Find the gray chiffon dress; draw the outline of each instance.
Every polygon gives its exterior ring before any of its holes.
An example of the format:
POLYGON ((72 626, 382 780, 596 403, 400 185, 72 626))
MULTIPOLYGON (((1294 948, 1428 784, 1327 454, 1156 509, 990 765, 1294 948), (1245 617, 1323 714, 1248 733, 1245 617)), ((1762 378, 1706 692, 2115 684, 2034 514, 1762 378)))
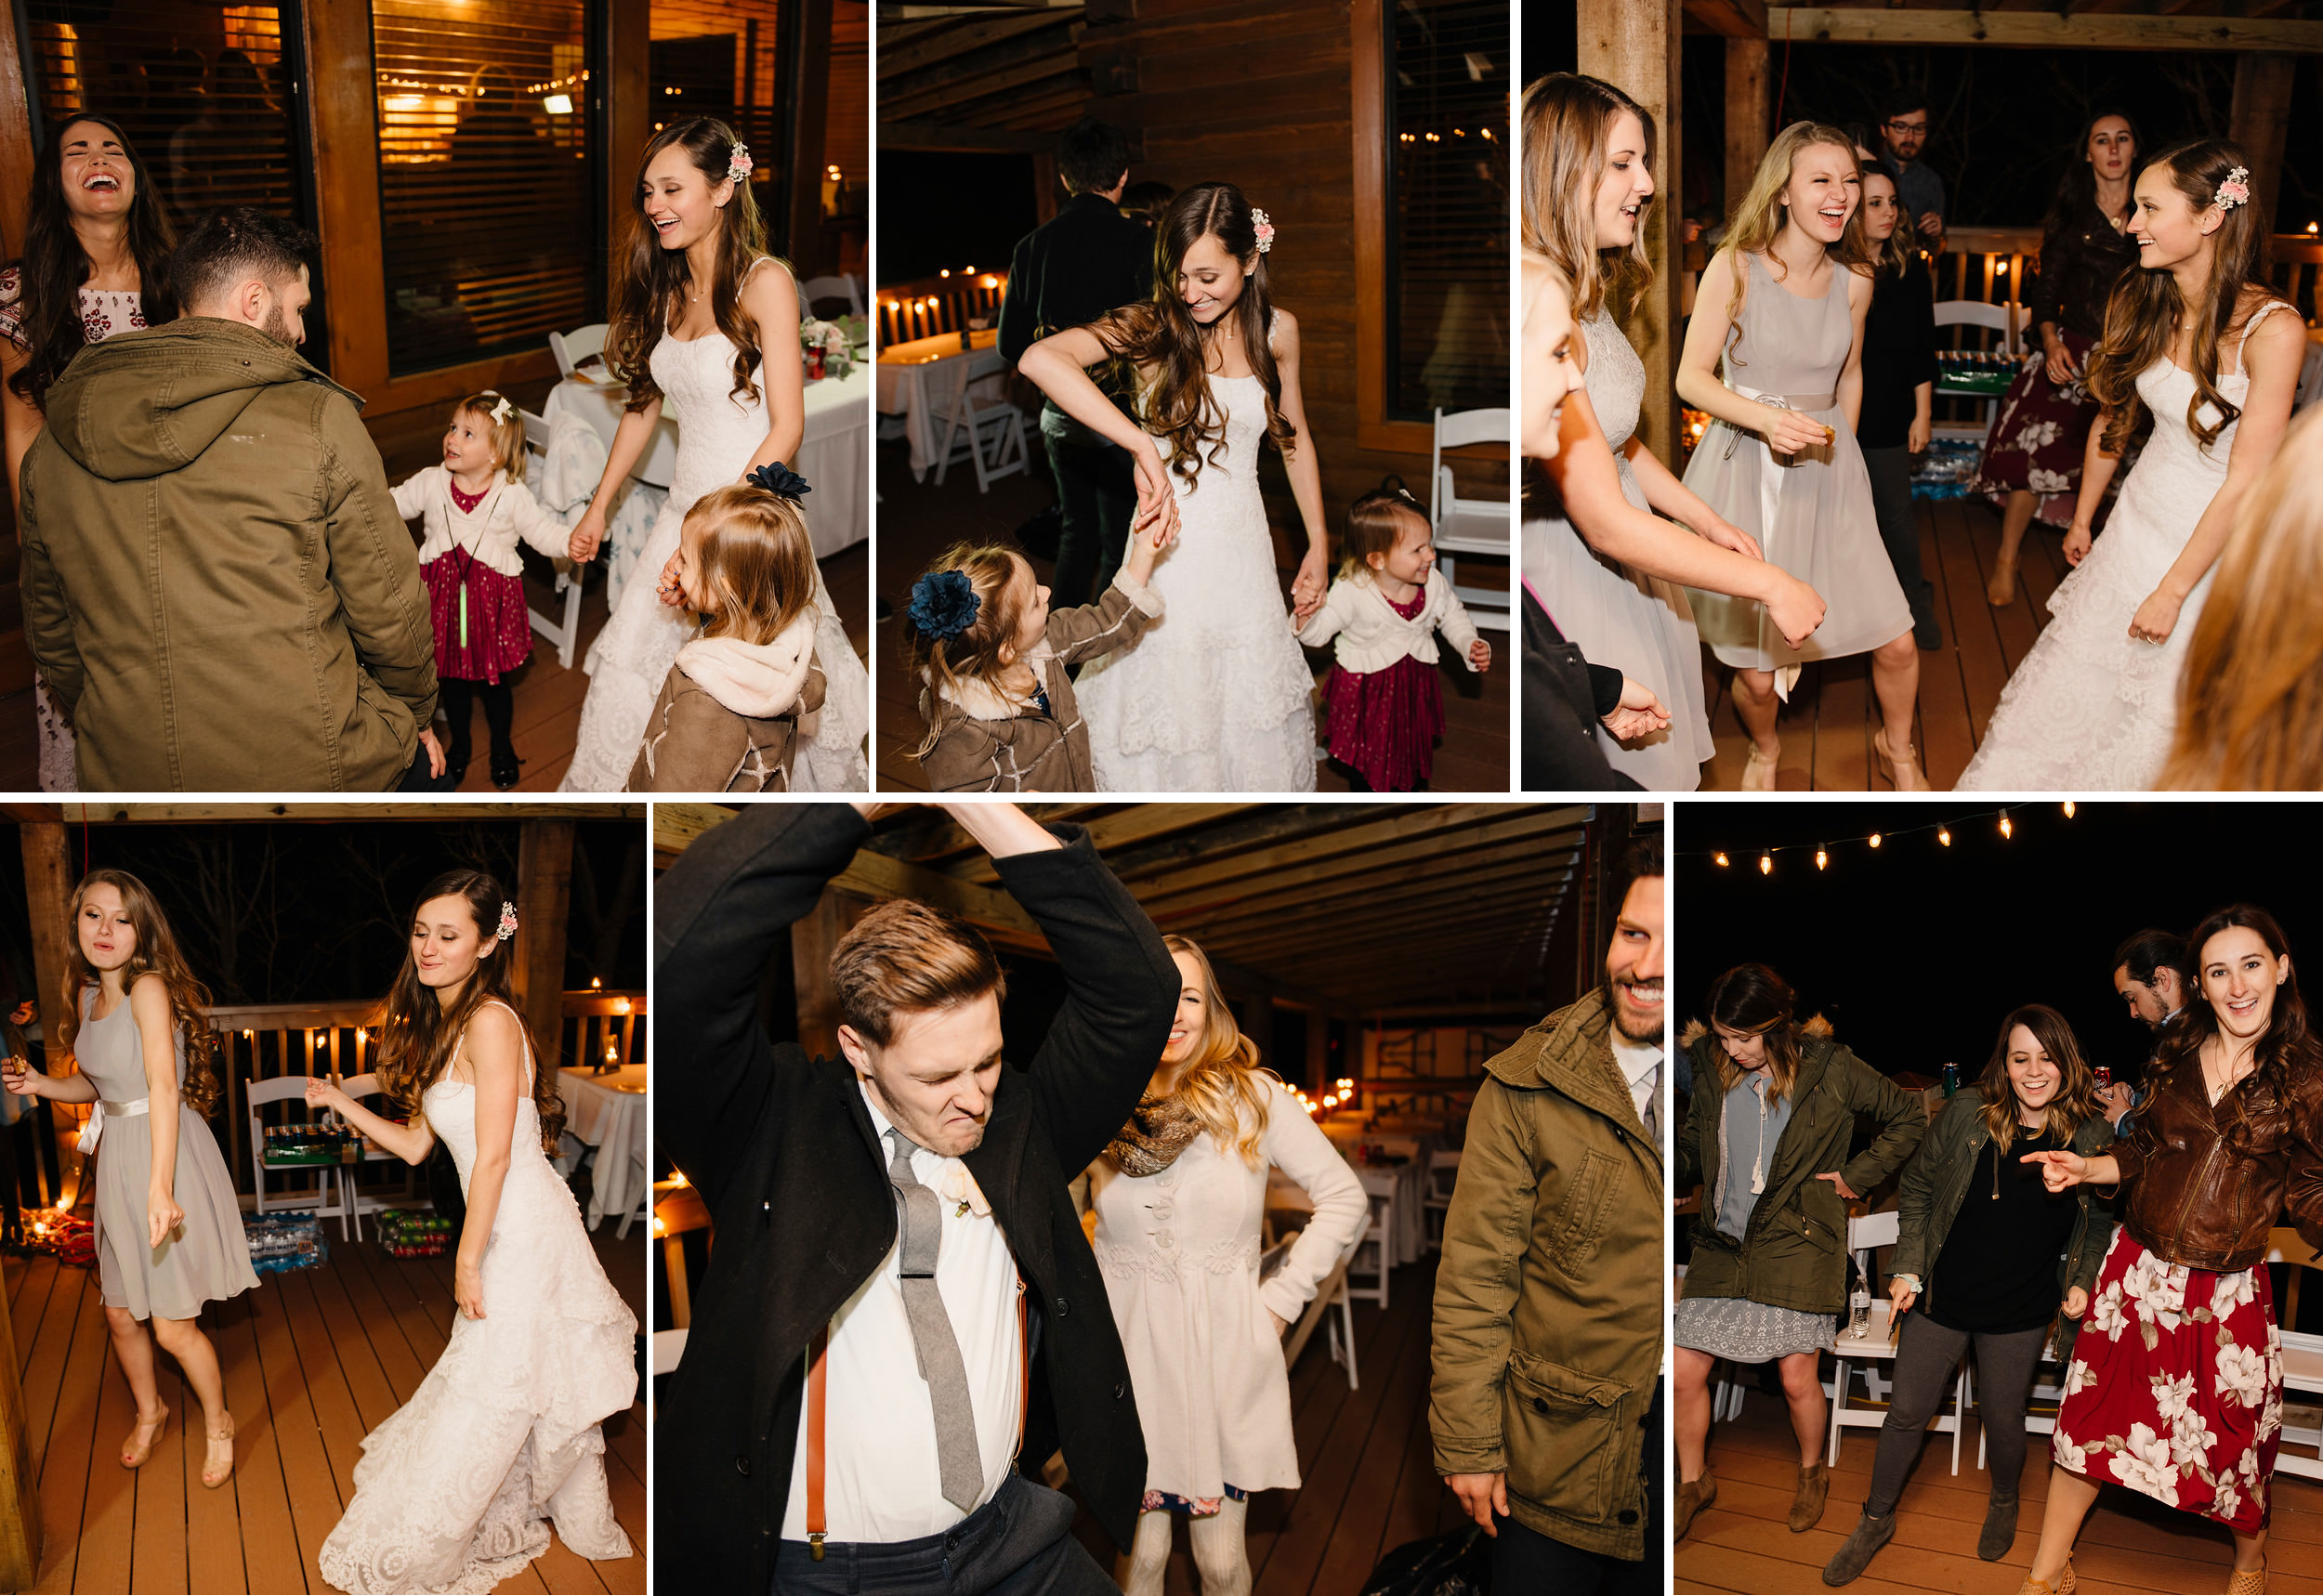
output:
MULTIPOLYGON (((185 1216, 159 1247, 148 1248, 147 1198, 152 1165, 152 1126, 140 1034, 126 994, 107 1016, 92 1018, 98 990, 93 986, 81 996, 81 1023, 72 1047, 78 1065, 98 1089, 105 1114, 95 1158, 95 1246, 102 1300, 107 1306, 125 1308, 138 1318, 194 1319, 206 1302, 229 1299, 259 1284, 251 1263, 234 1185, 206 1122, 180 1101, 172 1196, 185 1216)), ((177 1076, 181 1088, 187 1072, 182 1034, 175 1042, 177 1076)))
POLYGON ((1797 650, 1791 649, 1757 601, 1696 590, 1690 593, 1699 633, 1721 661, 1732 667, 1766 671, 1868 652, 1911 630, 1911 613, 1882 540, 1869 478, 1852 425, 1839 408, 1836 390, 1855 337, 1846 269, 1833 263, 1828 292, 1818 299, 1799 298, 1778 282, 1758 255, 1743 255, 1746 298, 1725 349, 1725 383, 1736 392, 1799 412, 1833 429, 1834 441, 1789 457, 1772 453, 1760 435, 1717 419, 1698 444, 1683 480, 1712 507, 1758 541, 1766 558, 1816 589, 1828 607, 1823 625, 1797 650))
MULTIPOLYGON (((1698 632, 1686 588, 1636 572, 1595 553, 1566 517, 1536 517, 1523 525, 1520 553, 1523 578, 1562 634, 1593 663, 1613 667, 1651 689, 1671 714, 1668 730, 1627 742, 1617 741, 1600 723, 1594 730, 1609 764, 1648 791, 1694 791, 1700 787, 1701 764, 1714 752, 1704 693, 1698 632)), ((1634 432, 1646 386, 1643 363, 1602 305, 1583 323, 1589 360, 1583 386, 1610 448, 1625 500, 1640 512, 1652 512, 1622 450, 1634 432)))

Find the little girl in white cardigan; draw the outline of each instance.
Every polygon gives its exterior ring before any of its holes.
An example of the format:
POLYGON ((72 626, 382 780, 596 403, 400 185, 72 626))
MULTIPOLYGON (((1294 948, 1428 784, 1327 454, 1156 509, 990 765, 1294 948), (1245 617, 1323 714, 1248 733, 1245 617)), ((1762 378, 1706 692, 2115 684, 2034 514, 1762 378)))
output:
POLYGON ((570 533, 522 485, 526 438, 521 415, 505 397, 488 390, 459 401, 446 425, 441 464, 426 467, 391 490, 400 515, 423 520, 422 575, 428 590, 440 698, 450 724, 446 775, 455 788, 471 758, 471 700, 481 697, 490 738, 490 767, 494 785, 505 791, 517 784, 520 765, 512 741, 513 693, 504 677, 528 661, 532 647, 530 614, 523 588, 519 541, 552 557, 567 556, 570 533))
POLYGON ((1436 570, 1431 527, 1415 501, 1397 483, 1367 493, 1351 507, 1340 570, 1323 604, 1297 633, 1301 643, 1312 648, 1336 638, 1335 661, 1324 686, 1329 723, 1329 752, 1358 791, 1399 791, 1424 788, 1432 769, 1434 748, 1444 724, 1436 634, 1440 631, 1474 672, 1489 671, 1491 654, 1445 576, 1436 570))

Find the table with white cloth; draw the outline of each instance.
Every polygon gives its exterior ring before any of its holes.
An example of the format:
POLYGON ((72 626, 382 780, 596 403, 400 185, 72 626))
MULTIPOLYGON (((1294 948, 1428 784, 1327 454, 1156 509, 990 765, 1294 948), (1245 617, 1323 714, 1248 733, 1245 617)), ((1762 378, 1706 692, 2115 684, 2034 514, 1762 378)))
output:
POLYGON ((597 1151, 592 1195, 586 1215, 593 1230, 606 1215, 625 1216, 640 1203, 648 1187, 648 1066, 639 1062, 602 1075, 586 1066, 562 1068, 561 1092, 567 1112, 565 1133, 597 1151))
MULTIPOLYGON (((1370 1197, 1393 1198, 1392 1266, 1417 1262, 1428 1249, 1424 1206, 1429 1176, 1429 1156, 1437 1145, 1434 1135, 1364 1134, 1358 1125, 1323 1123, 1324 1132, 1349 1163, 1370 1197), (1367 1144, 1381 1147, 1389 1157, 1404 1157, 1402 1164, 1366 1165, 1356 1162, 1357 1148, 1367 1144)), ((1311 1212, 1312 1202, 1279 1171, 1270 1171, 1266 1206, 1311 1212)))
MULTIPOLYGON (((871 421, 868 404, 873 378, 860 363, 846 377, 808 382, 804 389, 805 429, 796 460, 787 463, 807 481, 812 491, 804 506, 815 554, 820 559, 861 542, 870 534, 866 487, 871 421)), ((551 422, 567 410, 584 416, 610 448, 628 398, 625 385, 572 375, 556 385, 544 405, 543 415, 551 422)), ((646 451, 631 475, 649 485, 666 488, 674 477, 678 428, 666 405, 646 451)))
MULTIPOLYGON (((949 398, 957 377, 957 362, 997 346, 997 330, 970 332, 968 347, 963 348, 959 333, 936 334, 883 348, 877 361, 877 410, 883 414, 901 415, 905 425, 911 468, 916 480, 936 464, 940 441, 936 435, 935 403, 949 398)), ((1003 396, 1008 374, 1001 373, 981 379, 971 387, 972 396, 997 402, 1003 396)))

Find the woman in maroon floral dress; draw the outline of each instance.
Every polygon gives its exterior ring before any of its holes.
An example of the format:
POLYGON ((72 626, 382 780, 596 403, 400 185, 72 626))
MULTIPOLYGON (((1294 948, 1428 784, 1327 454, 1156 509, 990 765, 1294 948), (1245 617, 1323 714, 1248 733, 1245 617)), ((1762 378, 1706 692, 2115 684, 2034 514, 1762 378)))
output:
POLYGON ((2263 1592, 2271 1488, 2283 1411, 2280 1341, 2265 1261, 2269 1232, 2286 1210, 2309 1244, 2323 1245, 2323 1053, 2310 1032, 2280 926, 2264 909, 2238 904, 2211 913, 2190 935, 2201 1001, 2188 1002, 2164 1028, 2147 1097, 2129 1137, 2094 1158, 2057 1150, 2034 1153, 2052 1192, 2082 1183, 2120 1187, 2119 1222, 2067 1368, 2041 1541, 2023 1591, 2073 1591, 2072 1543, 2103 1483, 2114 1483, 2226 1526, 2235 1539, 2230 1592, 2263 1592))
POLYGON ((2131 188, 2141 141, 2128 116, 2105 111, 2083 128, 2077 159, 2061 181, 2045 222, 2038 281, 2026 308, 2043 359, 2026 367, 2006 392, 1988 432, 1975 488, 2003 510, 2001 543, 1988 583, 1988 599, 1996 608, 2015 601, 2021 542, 2034 518, 2062 530, 2069 526, 2076 507, 2088 433, 2099 409, 2083 383, 2088 355, 2101 337, 2113 284, 2138 258, 2137 245, 2127 230, 2133 210, 2131 188))
MULTIPOLYGON (((22 457, 43 427, 46 391, 82 347, 113 334, 171 321, 177 313, 166 273, 175 236, 147 180, 147 171, 118 124, 109 117, 84 113, 63 124, 33 169, 22 258, 0 272, 0 435, 4 433, 10 502, 16 499, 22 457)), ((75 791, 72 727, 35 681, 43 790, 75 791)))

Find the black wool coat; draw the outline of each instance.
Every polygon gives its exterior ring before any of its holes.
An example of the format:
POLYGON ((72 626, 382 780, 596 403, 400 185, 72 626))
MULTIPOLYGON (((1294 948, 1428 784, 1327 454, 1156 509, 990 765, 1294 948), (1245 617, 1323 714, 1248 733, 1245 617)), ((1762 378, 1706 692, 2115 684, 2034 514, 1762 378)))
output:
MULTIPOLYGON (((1084 192, 1069 199, 1052 219, 1017 242, 998 321, 998 347, 1013 365, 1036 340, 1060 331, 1088 324, 1110 311, 1151 296, 1154 235, 1101 195, 1084 192)), ((1049 402, 1043 405, 1042 426, 1044 434, 1086 446, 1103 446, 1108 441, 1049 402)), ((1103 387, 1117 377, 1102 369, 1091 373, 1103 387)), ((1125 406, 1126 394, 1107 388, 1116 404, 1125 406)))
MULTIPOLYGON (((767 1590, 791 1482, 810 1337, 883 1262, 899 1232, 886 1166, 850 1066, 768 1041, 755 1018, 759 980, 791 924, 806 916, 870 832, 860 813, 846 804, 756 805, 696 843, 656 887, 657 1138, 711 1210, 716 1236, 683 1362, 656 1417, 657 1575, 680 1589, 767 1590)), ((1041 924, 1067 979, 1068 997, 1027 1066, 1004 1068, 982 1144, 964 1159, 991 1204, 1026 1283, 1035 1355, 1021 1467, 1033 1472, 1061 1445, 1078 1490, 1117 1543, 1129 1545, 1145 1485, 1146 1453, 1126 1365, 1098 1267, 1071 1204, 1066 1183, 1096 1157, 1130 1117, 1165 1042, 1180 979, 1158 932, 1077 827, 1056 826, 1067 847, 998 860, 1002 883, 1041 924)))

